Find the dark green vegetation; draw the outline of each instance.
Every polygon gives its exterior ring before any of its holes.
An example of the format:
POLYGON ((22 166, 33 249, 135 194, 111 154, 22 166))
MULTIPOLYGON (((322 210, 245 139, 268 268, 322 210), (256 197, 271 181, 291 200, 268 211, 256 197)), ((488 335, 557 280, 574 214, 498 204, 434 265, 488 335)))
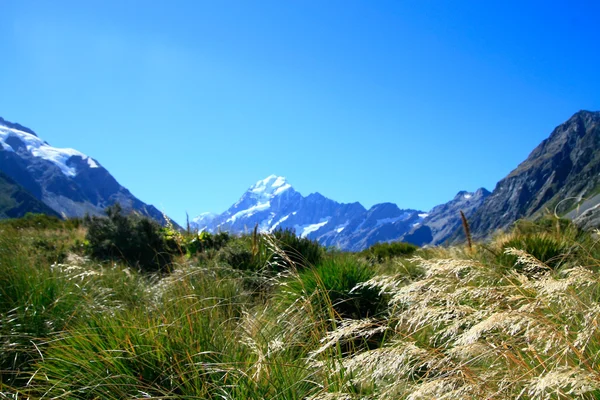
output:
POLYGON ((120 399, 124 398, 333 399, 528 398, 599 398, 600 390, 598 366, 600 307, 600 243, 595 235, 580 230, 567 221, 548 218, 535 223, 523 221, 487 244, 475 243, 470 250, 458 247, 423 249, 400 243, 380 244, 360 254, 328 251, 287 231, 238 237, 226 234, 182 233, 111 208, 108 218, 74 222, 38 216, 0 222, 0 398, 120 399))
POLYGON ((89 217, 85 219, 88 230, 86 237, 89 252, 94 258, 105 261, 120 260, 145 272, 162 272, 173 262, 173 256, 177 250, 177 244, 173 238, 169 237, 162 232, 163 228, 156 222, 138 214, 124 215, 121 207, 117 204, 106 209, 106 217, 89 217))
POLYGON ((418 247, 412 244, 403 242, 384 242, 375 244, 366 250, 360 253, 367 257, 373 258, 379 262, 401 256, 410 256, 416 251, 418 247))

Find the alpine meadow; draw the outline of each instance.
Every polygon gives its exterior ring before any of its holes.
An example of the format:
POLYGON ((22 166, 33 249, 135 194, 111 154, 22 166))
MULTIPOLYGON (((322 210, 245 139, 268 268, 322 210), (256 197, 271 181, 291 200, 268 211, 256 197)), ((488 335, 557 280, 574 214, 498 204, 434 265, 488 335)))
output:
POLYGON ((0 400, 208 399, 213 400, 539 400, 600 399, 600 54, 600 3, 586 0, 546 2, 530 1, 290 0, 156 0, 150 1, 0 0, 0 52, 2 56, 0 110, 0 400))

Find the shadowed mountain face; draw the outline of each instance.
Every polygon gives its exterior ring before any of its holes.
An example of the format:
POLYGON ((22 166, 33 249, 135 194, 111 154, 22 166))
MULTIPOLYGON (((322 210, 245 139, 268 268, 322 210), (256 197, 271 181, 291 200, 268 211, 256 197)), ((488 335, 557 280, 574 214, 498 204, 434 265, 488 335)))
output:
POLYGON ((316 192, 305 197, 293 189, 291 185, 282 177, 272 175, 258 182, 249 188, 234 205, 222 214, 203 213, 191 222, 193 228, 210 232, 225 231, 236 233, 250 232, 257 225, 260 232, 271 232, 279 228, 292 229, 300 236, 316 240, 323 245, 353 251, 359 251, 379 242, 405 240, 420 244, 435 244, 443 242, 456 226, 460 225, 459 209, 464 209, 470 213, 481 203, 487 192, 484 188, 474 193, 460 192, 454 200, 447 204, 434 208, 430 213, 409 209, 401 209, 394 203, 383 203, 375 205, 368 210, 358 203, 339 203, 316 192), (416 236, 414 232, 419 227, 429 230, 428 240, 416 236))
POLYGON ((18 218, 23 217, 27 212, 59 216, 56 212, 35 197, 23 187, 0 171, 0 219, 5 218, 18 218))
POLYGON ((600 183, 600 112, 580 111, 555 129, 548 138, 532 151, 528 158, 507 176, 499 182, 493 192, 473 215, 469 221, 474 237, 483 237, 498 229, 504 229, 520 218, 535 217, 546 210, 568 217, 575 218, 589 207, 593 207, 597 202, 585 201, 591 199, 599 193, 600 183), (576 210, 577 205, 586 203, 588 206, 576 210))
POLYGON ((408 233, 400 239, 420 246, 427 245, 437 245, 442 244, 452 236, 457 230, 462 229, 462 223, 460 215, 461 210, 467 218, 472 216, 490 194, 485 188, 481 188, 472 193, 464 191, 459 192, 454 199, 444 204, 434 207, 427 215, 422 222, 416 226, 408 233))
MULTIPOLYGON (((117 182, 112 175, 95 160, 75 150, 54 148, 37 136, 32 130, 0 118, 0 171, 55 213, 68 217, 81 217, 86 214, 101 215, 106 207, 118 201, 125 210, 133 210, 163 223, 165 222, 162 213, 152 206, 143 203, 117 182)), ((40 207, 28 211, 45 212, 40 207)))

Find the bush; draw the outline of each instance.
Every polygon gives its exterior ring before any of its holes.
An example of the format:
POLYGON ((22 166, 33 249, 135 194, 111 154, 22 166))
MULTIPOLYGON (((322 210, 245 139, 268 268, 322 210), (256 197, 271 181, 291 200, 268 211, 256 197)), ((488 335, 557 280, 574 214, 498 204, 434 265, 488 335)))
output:
POLYGON ((336 318, 347 318, 360 319, 375 316, 385 309, 386 304, 377 289, 365 287, 354 290, 357 285, 370 279, 374 276, 374 271, 362 262, 349 255, 342 255, 334 257, 329 257, 316 267, 301 271, 298 277, 285 285, 282 300, 284 304, 291 304, 301 297, 311 298, 314 308, 326 312, 332 307, 336 318))
POLYGON ((317 265, 322 260, 323 254, 323 249, 318 242, 309 239, 296 236, 295 232, 289 228, 285 229, 279 228, 272 233, 277 243, 289 258, 296 266, 298 268, 317 265))
POLYGON ((237 240, 224 247, 218 254, 217 259, 222 262, 226 263, 234 269, 252 271, 256 270, 258 267, 252 252, 247 246, 245 246, 242 240, 237 240))
POLYGON ((101 260, 112 260, 119 259, 146 272, 155 272, 164 271, 172 261, 174 255, 177 251, 177 245, 172 239, 168 240, 163 233, 163 228, 156 222, 136 214, 123 215, 121 206, 116 204, 106 209, 107 218, 101 217, 92 217, 87 219, 88 229, 86 238, 90 255, 101 260))
POLYGON ((379 262, 395 257, 402 256, 409 256, 415 252, 419 248, 413 244, 402 242, 384 242, 382 243, 377 243, 373 245, 366 250, 361 253, 363 255, 367 257, 375 260, 379 262))
POLYGON ((551 268, 556 269, 564 262, 570 251, 570 246, 566 243, 548 234, 541 233, 529 234, 521 234, 515 233, 512 237, 500 243, 500 251, 497 255, 497 262, 502 265, 509 267, 514 267, 518 270, 522 270, 523 266, 517 263, 517 256, 504 253, 505 249, 510 248, 515 248, 526 252, 539 260, 551 268))
POLYGON ((184 244, 187 254, 190 256, 210 250, 219 250, 225 246, 231 239, 230 233, 224 232, 220 232, 214 235, 205 231, 200 232, 187 237, 191 239, 186 240, 184 244))

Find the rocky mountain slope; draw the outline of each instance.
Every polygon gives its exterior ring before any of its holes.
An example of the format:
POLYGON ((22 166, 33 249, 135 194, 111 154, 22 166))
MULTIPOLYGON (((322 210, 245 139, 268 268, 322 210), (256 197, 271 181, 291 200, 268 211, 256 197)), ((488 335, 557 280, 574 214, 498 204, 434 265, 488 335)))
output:
POLYGON ((125 210, 133 210, 159 221, 164 222, 163 214, 154 207, 143 203, 117 182, 113 176, 97 161, 78 151, 53 147, 39 137, 30 129, 0 118, 0 171, 22 187, 35 198, 60 215, 70 217, 80 217, 86 214, 101 215, 107 206, 119 201, 125 210))
POLYGON ((484 237, 498 229, 504 229, 518 219, 535 217, 545 211, 554 212, 560 215, 575 218, 589 208, 594 207, 598 202, 593 200, 600 192, 600 112, 579 111, 564 123, 555 128, 551 135, 532 151, 528 158, 507 176, 499 182, 493 192, 470 218, 470 226, 475 237, 484 237))
POLYGON ((420 246, 427 245, 438 245, 442 244, 457 231, 462 229, 462 222, 460 216, 460 210, 464 213, 467 218, 471 217, 475 212, 484 202, 491 193, 484 188, 481 188, 472 193, 461 191, 449 202, 435 207, 429 212, 422 222, 417 225, 409 232, 401 237, 400 240, 415 244, 420 246))
POLYGON ((23 187, 0 171, 0 219, 7 218, 16 218, 23 217, 27 212, 59 216, 55 211, 36 198, 23 187))
POLYGON ((316 192, 305 197, 295 190, 283 177, 272 175, 251 186, 234 205, 222 214, 204 213, 191 221, 192 228, 211 232, 226 231, 237 233, 250 232, 256 224, 261 232, 271 232, 277 228, 293 229, 298 235, 319 241, 322 245, 335 247, 345 250, 360 251, 378 242, 394 241, 402 239, 420 244, 437 244, 443 242, 455 227, 460 225, 459 208, 470 215, 481 203, 489 192, 482 189, 474 193, 460 192, 454 200, 447 204, 434 208, 430 213, 409 209, 400 209, 396 204, 390 203, 377 204, 367 210, 359 203, 339 203, 316 192), (418 226, 429 231, 429 237, 426 241, 414 231, 418 226))

